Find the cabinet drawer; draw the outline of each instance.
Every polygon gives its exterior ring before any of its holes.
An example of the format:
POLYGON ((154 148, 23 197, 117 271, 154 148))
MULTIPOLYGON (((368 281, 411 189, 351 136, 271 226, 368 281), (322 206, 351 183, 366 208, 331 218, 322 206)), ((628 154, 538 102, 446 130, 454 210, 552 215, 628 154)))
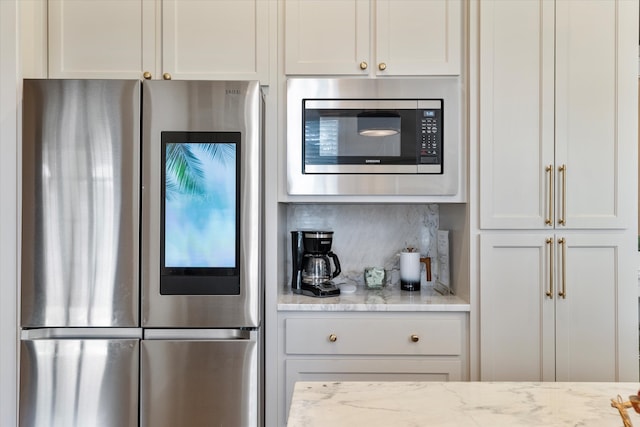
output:
POLYGON ((352 318, 292 318, 286 319, 285 350, 287 354, 395 355, 458 355, 462 354, 463 324, 464 320, 460 317, 435 317, 427 319, 390 318, 385 319, 367 318, 356 319, 352 318))

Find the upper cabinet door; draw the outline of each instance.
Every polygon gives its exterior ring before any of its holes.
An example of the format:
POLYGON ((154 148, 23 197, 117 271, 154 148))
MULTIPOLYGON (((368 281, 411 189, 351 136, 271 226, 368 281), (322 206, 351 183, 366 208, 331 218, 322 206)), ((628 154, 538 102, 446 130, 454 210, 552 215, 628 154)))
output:
POLYGON ((144 0, 121 0, 116 2, 112 0, 50 0, 48 4, 49 62, 48 69, 50 78, 109 78, 118 79, 141 78, 145 70, 153 75, 155 71, 156 21, 156 2, 144 0))
POLYGON ((480 3, 480 113, 479 128, 481 228, 514 229, 623 229, 635 222, 637 141, 637 22, 622 17, 633 15, 638 5, 628 1, 596 0, 585 2, 566 0, 523 0, 515 2, 485 0, 480 3))
POLYGON ((269 11, 272 1, 262 0, 219 0, 213 1, 191 0, 162 0, 163 29, 162 42, 162 73, 176 79, 204 79, 261 80, 265 84, 268 77, 269 67, 270 44, 269 11))
POLYGON ((460 75, 462 28, 461 0, 431 0, 427 1, 405 0, 376 0, 376 55, 374 67, 377 75, 460 75))
POLYGON ((285 74, 296 74, 365 75, 369 73, 370 38, 370 0, 284 0, 285 54, 285 74))
POLYGON ((594 0, 583 2, 568 0, 556 0, 556 7, 556 162, 557 187, 556 208, 556 228, 626 228, 636 221, 633 214, 637 196, 634 184, 638 176, 633 166, 636 160, 637 126, 633 121, 637 116, 637 31, 626 17, 633 14, 633 1, 594 0))
POLYGON ((480 223, 482 228, 501 228, 528 229, 543 228, 553 222, 553 188, 554 142, 554 3, 546 0, 496 1, 484 0, 479 3, 480 15, 479 96, 480 104, 479 133, 480 177, 480 223))
POLYGON ((389 76, 416 75, 460 75, 462 28, 462 9, 461 0, 285 0, 284 24, 285 28, 285 74, 389 76))

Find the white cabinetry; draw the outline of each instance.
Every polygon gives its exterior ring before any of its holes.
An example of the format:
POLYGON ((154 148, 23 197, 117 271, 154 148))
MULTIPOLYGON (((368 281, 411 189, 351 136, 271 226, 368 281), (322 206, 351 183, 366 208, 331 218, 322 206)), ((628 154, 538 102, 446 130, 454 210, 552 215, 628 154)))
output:
POLYGON ((302 75, 308 74, 400 76, 405 75, 460 75, 462 27, 462 8, 459 0, 284 0, 285 52, 285 74, 302 75))
POLYGON ((509 2, 488 0, 479 2, 480 24, 480 182, 481 228, 506 229, 579 228, 625 228, 633 218, 632 202, 635 196, 626 190, 626 180, 634 177, 632 157, 634 153, 629 128, 633 125, 628 93, 635 89, 630 84, 631 66, 625 56, 633 41, 624 25, 629 26, 626 11, 633 2, 602 0, 585 2, 528 0, 509 2))
POLYGON ((619 308, 629 304, 624 299, 634 288, 633 283, 624 283, 624 277, 636 266, 621 254, 630 247, 623 234, 564 234, 549 235, 520 233, 498 234, 481 235, 482 266, 481 271, 482 295, 480 308, 482 317, 481 339, 482 347, 481 370, 483 380, 503 381, 604 381, 631 380, 634 371, 627 370, 629 363, 637 362, 637 348, 626 338, 637 330, 635 323, 627 321, 619 308))
POLYGON ((152 72, 155 68, 155 18, 158 5, 156 1, 134 0, 124 0, 116 2, 109 0, 84 1, 80 0, 48 0, 48 73, 50 78, 141 78, 143 70, 152 72))
POLYGON ((295 382, 307 380, 340 381, 354 380, 409 381, 458 381, 468 379, 466 366, 468 349, 467 314, 458 312, 406 313, 356 313, 280 312, 279 317, 281 340, 281 360, 284 372, 284 383, 279 395, 283 396, 279 411, 280 425, 284 425, 295 382))
POLYGON ((100 0, 48 0, 49 42, 48 46, 49 78, 136 78, 195 79, 256 79, 264 81, 268 79, 270 47, 270 12, 273 2, 265 0, 218 0, 208 2, 197 0, 100 0))
POLYGON ((480 323, 480 376, 481 380, 582 381, 636 381, 638 376, 637 291, 635 281, 637 194, 636 78, 633 67, 637 53, 637 2, 600 0, 586 2, 534 0, 511 2, 484 0, 476 3, 479 15, 478 98, 479 153, 480 323))
POLYGON ((271 0, 219 0, 213 1, 191 0, 162 0, 162 73, 170 73, 175 79, 201 79, 260 80, 265 84, 268 77, 270 32, 269 11, 271 0))

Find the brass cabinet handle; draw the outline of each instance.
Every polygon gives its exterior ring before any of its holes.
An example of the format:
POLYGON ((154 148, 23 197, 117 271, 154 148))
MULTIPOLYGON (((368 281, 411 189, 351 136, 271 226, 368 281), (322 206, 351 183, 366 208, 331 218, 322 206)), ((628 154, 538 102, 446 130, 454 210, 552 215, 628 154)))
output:
POLYGON ((164 73, 163 75, 163 79, 166 80, 171 80, 171 74, 169 73, 164 73))
POLYGON ((378 65, 379 70, 382 71, 386 70, 387 66, 386 63, 383 62, 378 65))
POLYGON ((565 163, 559 167, 559 171, 562 176, 562 197, 561 208, 562 212, 561 216, 557 222, 561 225, 566 225, 566 171, 567 169, 565 163))
POLYGON ((337 340, 337 335, 335 334, 330 334, 329 337, 329 341, 332 342, 336 342, 337 340))
POLYGON ((147 80, 150 80, 152 78, 152 74, 150 72, 146 71, 143 74, 143 78, 147 80))
POLYGON ((561 276, 562 288, 558 295, 560 297, 564 299, 566 298, 566 241, 563 237, 558 240, 558 244, 561 245, 561 276))
POLYGON ((410 338, 413 343, 414 341, 414 343, 419 341, 419 336, 416 334, 412 334, 410 338))
POLYGON ((554 212, 553 193, 554 185, 553 180, 554 174, 552 165, 548 165, 545 169, 548 175, 549 182, 548 191, 548 216, 545 220, 545 225, 553 225, 553 212, 554 212))
POLYGON ((368 63, 366 61, 362 61, 359 65, 361 70, 366 70, 368 67, 368 63))
POLYGON ((554 261, 554 251, 553 238, 547 238, 546 243, 549 247, 549 287, 548 291, 544 294, 551 299, 553 299, 553 287, 554 267, 553 269, 554 261))

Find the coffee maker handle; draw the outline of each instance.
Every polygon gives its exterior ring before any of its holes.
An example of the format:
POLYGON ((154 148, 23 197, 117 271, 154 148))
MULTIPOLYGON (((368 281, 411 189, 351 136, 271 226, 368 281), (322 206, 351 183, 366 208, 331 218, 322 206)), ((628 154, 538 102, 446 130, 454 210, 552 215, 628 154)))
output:
POLYGON ((332 279, 338 276, 341 272, 341 268, 339 260, 336 254, 330 251, 327 255, 331 257, 333 260, 335 267, 335 271, 332 275, 332 279))

